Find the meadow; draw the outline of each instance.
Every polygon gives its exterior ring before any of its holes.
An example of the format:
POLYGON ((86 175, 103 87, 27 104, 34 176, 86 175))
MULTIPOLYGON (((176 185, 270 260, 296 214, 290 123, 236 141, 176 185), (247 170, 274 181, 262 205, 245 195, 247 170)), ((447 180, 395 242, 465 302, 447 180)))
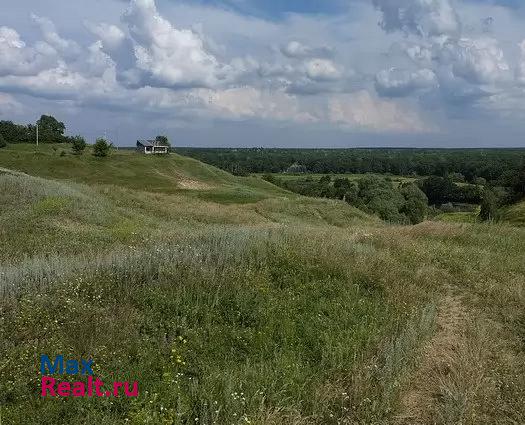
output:
MULTIPOLYGON (((341 201, 298 196, 255 177, 238 177, 184 156, 146 157, 131 151, 114 151, 106 158, 72 155, 65 145, 10 145, 0 151, 0 418, 6 424, 319 424, 513 424, 525 422, 525 290, 525 229, 510 221, 497 224, 427 221, 415 226, 389 225, 341 201), (139 398, 40 398, 39 356, 43 354, 94 359, 94 372, 104 380, 139 381, 139 398)), ((517 208, 510 213, 517 222, 522 211, 517 208)))

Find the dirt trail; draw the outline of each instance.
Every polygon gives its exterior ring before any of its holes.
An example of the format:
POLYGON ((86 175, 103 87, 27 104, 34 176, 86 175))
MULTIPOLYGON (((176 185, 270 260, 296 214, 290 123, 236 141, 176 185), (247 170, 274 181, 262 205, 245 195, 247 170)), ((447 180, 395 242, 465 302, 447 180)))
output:
POLYGON ((405 391, 401 395, 399 412, 394 418, 393 423, 397 425, 423 425, 436 423, 433 415, 436 406, 439 402, 440 392, 440 383, 450 373, 459 349, 465 342, 466 337, 464 333, 467 326, 468 317, 459 297, 454 295, 446 295, 442 300, 439 306, 437 318, 437 330, 435 334, 427 343, 423 349, 419 366, 412 376, 405 391))

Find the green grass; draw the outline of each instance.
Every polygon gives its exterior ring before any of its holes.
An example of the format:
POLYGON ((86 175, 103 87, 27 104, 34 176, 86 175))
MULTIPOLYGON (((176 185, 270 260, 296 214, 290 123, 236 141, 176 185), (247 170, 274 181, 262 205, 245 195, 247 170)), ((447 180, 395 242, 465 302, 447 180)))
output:
POLYGON ((6 168, 44 177, 94 185, 113 185, 138 190, 163 193, 173 193, 211 188, 217 191, 222 189, 226 191, 250 189, 261 197, 285 192, 256 178, 237 178, 223 171, 195 160, 175 154, 164 156, 141 155, 131 150, 113 150, 108 158, 98 158, 93 156, 89 149, 81 156, 73 155, 68 145, 21 145, 12 145, 0 150, 0 166, 6 168), (61 156, 62 151, 68 152, 65 156, 61 156))
POLYGON ((19 146, 0 150, 0 293, 0 416, 5 424, 101 423, 168 424, 391 424, 401 408, 400 397, 412 383, 424 345, 437 331, 436 319, 444 294, 457 293, 480 326, 463 330, 468 343, 450 359, 450 374, 427 378, 434 395, 432 416, 437 423, 522 423, 525 415, 522 403, 525 385, 523 338, 525 229, 510 226, 429 221, 417 226, 389 226, 342 202, 296 196, 255 178, 238 178, 201 163, 175 155, 164 158, 141 156, 132 152, 115 152, 107 158, 60 156, 62 148, 19 146), (95 373, 105 381, 139 380, 138 399, 52 399, 39 397, 39 354, 95 359, 95 373))
POLYGON ((479 211, 473 212, 463 212, 443 213, 438 215, 435 219, 439 221, 450 223, 476 223, 480 221, 479 217, 479 211))
POLYGON ((525 201, 523 201, 508 208, 503 211, 502 219, 507 222, 514 225, 519 226, 525 226, 525 201))

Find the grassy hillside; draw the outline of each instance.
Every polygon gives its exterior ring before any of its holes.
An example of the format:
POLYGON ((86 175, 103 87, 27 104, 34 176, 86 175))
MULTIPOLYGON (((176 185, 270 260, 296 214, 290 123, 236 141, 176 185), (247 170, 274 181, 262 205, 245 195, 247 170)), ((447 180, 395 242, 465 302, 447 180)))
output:
POLYGON ((513 225, 518 226, 525 226, 525 201, 516 204, 510 207, 503 212, 503 220, 513 225))
POLYGON ((506 226, 429 222, 416 226, 387 226, 342 202, 298 197, 255 178, 238 178, 177 154, 164 158, 145 157, 131 152, 115 152, 108 158, 61 156, 62 147, 15 146, 0 150, 0 290, 0 412, 3 423, 45 424, 68 423, 232 424, 522 423, 525 416, 525 353, 523 347, 525 292, 525 229, 506 226), (94 358, 94 373, 106 382, 120 380, 139 381, 139 398, 52 399, 40 397, 39 355, 44 353, 72 358, 94 358))

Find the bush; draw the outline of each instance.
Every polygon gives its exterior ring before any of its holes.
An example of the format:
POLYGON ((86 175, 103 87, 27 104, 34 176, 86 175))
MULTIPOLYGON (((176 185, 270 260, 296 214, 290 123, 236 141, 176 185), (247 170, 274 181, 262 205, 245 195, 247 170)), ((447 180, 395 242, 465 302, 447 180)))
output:
POLYGON ((405 199, 405 203, 401 210, 401 212, 407 216, 411 224, 418 224, 425 220, 428 208, 428 197, 414 184, 410 183, 405 185, 401 188, 401 192, 405 199))
POLYGON ((99 138, 96 142, 93 147, 93 155, 97 157, 104 157, 108 156, 110 148, 110 145, 105 139, 99 138))
POLYGON ((3 148, 7 146, 7 143, 2 135, 0 133, 0 148, 3 148))
POLYGON ((492 190, 486 189, 483 194, 483 198, 481 204, 481 208, 479 216, 483 221, 492 221, 498 219, 498 201, 497 197, 492 190))
POLYGON ((80 155, 82 154, 85 149, 87 144, 84 138, 80 136, 76 136, 72 138, 72 148, 75 154, 80 155))

